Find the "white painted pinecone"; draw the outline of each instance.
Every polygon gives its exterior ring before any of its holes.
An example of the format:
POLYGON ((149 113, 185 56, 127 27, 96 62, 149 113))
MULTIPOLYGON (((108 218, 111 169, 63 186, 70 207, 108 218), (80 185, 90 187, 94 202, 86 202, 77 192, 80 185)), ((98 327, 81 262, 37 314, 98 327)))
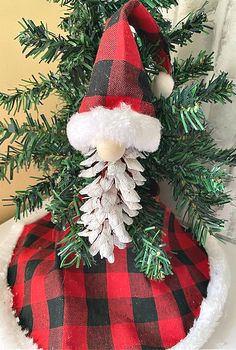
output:
POLYGON ((138 157, 145 158, 143 154, 135 150, 128 149, 120 160, 113 162, 107 162, 101 161, 95 150, 88 154, 88 158, 80 164, 88 169, 81 170, 80 177, 87 178, 91 178, 97 176, 94 181, 79 192, 86 200, 80 209, 84 212, 80 219, 79 223, 84 225, 84 230, 78 234, 88 238, 91 244, 90 253, 94 256, 99 252, 102 258, 107 258, 110 263, 114 262, 114 245, 122 249, 131 241, 131 237, 127 231, 125 225, 130 225, 134 222, 132 218, 138 215, 138 211, 142 208, 140 204, 140 198, 135 189, 136 185, 140 186, 144 184, 145 180, 141 173, 144 169, 137 159, 138 157))

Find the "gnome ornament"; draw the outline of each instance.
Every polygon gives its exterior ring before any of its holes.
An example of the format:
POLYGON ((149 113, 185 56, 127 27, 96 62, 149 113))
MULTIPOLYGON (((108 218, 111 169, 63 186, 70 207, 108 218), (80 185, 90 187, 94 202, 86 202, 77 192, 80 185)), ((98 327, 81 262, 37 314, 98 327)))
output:
POLYGON ((160 42, 153 58, 164 70, 154 82, 155 96, 167 96, 173 86, 173 80, 171 76, 171 65, 169 52, 165 41, 158 25, 146 9, 139 1, 134 0, 128 2, 107 21, 98 51, 87 95, 85 96, 77 113, 71 117, 67 127, 68 139, 73 147, 84 154, 86 159, 80 164, 86 168, 81 172, 80 177, 96 179, 80 191, 85 201, 81 209, 84 213, 81 217, 79 223, 83 228, 79 235, 87 237, 91 243, 90 254, 95 255, 100 252, 101 257, 107 258, 109 262, 114 262, 114 246, 122 248, 132 240, 125 226, 132 225, 133 219, 141 208, 139 196, 135 187, 144 185, 145 179, 141 173, 145 170, 137 159, 145 157, 145 153, 157 151, 161 136, 161 125, 156 115, 152 100, 153 96, 149 82, 142 63, 137 45, 130 26, 134 28, 137 33, 141 32, 152 43, 160 42), (167 84, 163 83, 166 78, 167 84))

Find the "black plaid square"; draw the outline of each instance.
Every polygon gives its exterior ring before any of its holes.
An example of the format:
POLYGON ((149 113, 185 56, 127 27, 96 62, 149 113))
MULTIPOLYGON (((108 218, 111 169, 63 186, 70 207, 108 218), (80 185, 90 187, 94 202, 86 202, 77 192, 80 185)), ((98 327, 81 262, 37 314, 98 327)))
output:
POLYGON ((133 305, 134 319, 135 323, 144 323, 149 322, 156 321, 158 320, 158 316, 156 310, 155 302, 153 298, 137 298, 133 297, 132 300, 133 305))
POLYGON ((150 83, 148 79, 147 75, 144 71, 140 71, 138 79, 138 84, 142 91, 142 100, 151 103, 153 99, 153 94, 151 90, 150 83))
POLYGON ((25 272, 25 282, 31 279, 32 279, 32 277, 37 267, 42 261, 43 260, 37 259, 35 260, 31 260, 27 262, 25 272))
POLYGON ((108 304, 108 300, 106 299, 87 299, 88 313, 88 326, 98 326, 109 325, 110 323, 109 313, 108 304))
POLYGON ((209 282, 208 280, 204 280, 204 281, 197 283, 196 284, 196 285, 200 292, 203 297, 206 298, 207 296, 207 289, 209 282))
POLYGON ((113 62, 112 60, 104 60, 97 62, 94 66, 94 67, 91 79, 91 83, 88 91, 87 96, 97 96, 95 95, 103 96, 107 96, 108 92, 108 88, 110 76, 110 74, 113 62))
POLYGON ((26 238, 23 245, 25 247, 30 247, 34 242, 38 240, 39 237, 38 236, 33 234, 29 234, 26 238))
POLYGON ((84 273, 89 273, 93 274, 98 273, 105 273, 106 271, 106 263, 105 259, 99 259, 97 255, 95 258, 95 264, 90 267, 87 267, 86 264, 83 268, 84 273))
POLYGON ((111 27, 115 24, 118 23, 120 16, 121 10, 117 10, 119 11, 116 11, 108 21, 106 25, 106 29, 110 28, 111 27))
POLYGON ((19 320, 20 320, 19 324, 21 325, 22 329, 26 329, 30 331, 31 332, 33 328, 33 315, 31 305, 27 305, 23 307, 19 315, 19 320))
POLYGON ((185 315, 191 313, 191 311, 185 297, 184 292, 181 289, 173 291, 173 294, 179 309, 181 315, 185 315))
POLYGON ((62 297, 62 296, 57 298, 48 300, 47 302, 48 304, 48 308, 50 320, 50 328, 56 328, 64 325, 64 297, 62 297))
POLYGON ((13 266, 9 266, 8 271, 7 280, 10 287, 13 287, 16 282, 17 270, 17 265, 11 265, 13 266))
POLYGON ((175 253, 180 262, 181 263, 187 265, 193 265, 193 262, 183 250, 177 250, 173 253, 175 253))

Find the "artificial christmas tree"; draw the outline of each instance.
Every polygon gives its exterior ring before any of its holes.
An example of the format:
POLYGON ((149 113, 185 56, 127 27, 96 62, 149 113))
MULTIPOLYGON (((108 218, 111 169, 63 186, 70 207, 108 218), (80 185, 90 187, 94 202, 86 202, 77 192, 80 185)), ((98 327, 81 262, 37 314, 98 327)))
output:
MULTIPOLYGON (((169 52, 191 41, 192 35, 208 29, 204 7, 191 14, 175 28, 164 18, 160 9, 177 5, 176 1, 85 1, 58 1, 68 9, 59 27, 68 34, 56 36, 43 25, 24 20, 24 31, 18 36, 27 56, 41 56, 41 60, 48 62, 58 59, 58 71, 29 81, 27 86, 11 95, 0 93, 0 102, 9 113, 23 109, 27 115, 26 122, 20 126, 15 118, 1 122, 1 142, 12 138, 18 146, 8 148, 8 152, 1 157, 0 178, 13 177, 16 170, 34 164, 45 172, 45 176, 34 186, 16 194, 12 200, 16 205, 16 218, 20 219, 43 205, 43 199, 50 197, 46 208, 51 214, 38 221, 31 215, 32 224, 24 227, 24 219, 19 229, 3 245, 9 244, 1 263, 1 285, 6 287, 6 273, 9 262, 8 281, 12 288, 14 305, 22 326, 28 330, 36 343, 43 348, 107 349, 176 348, 199 348, 211 333, 222 311, 227 292, 226 269, 221 250, 212 236, 220 237, 224 222, 215 216, 215 208, 232 200, 225 190, 224 183, 229 178, 223 166, 235 166, 235 149, 222 150, 217 147, 208 129, 202 106, 204 102, 227 102, 234 93, 233 84, 224 72, 206 82, 200 78, 213 69, 211 54, 201 51, 196 58, 191 56, 185 60, 174 59, 172 68, 169 52), (167 179, 172 186, 179 213, 183 215, 191 232, 186 232, 152 192, 157 181, 167 179), (29 109, 42 102, 50 93, 56 93, 63 102, 63 108, 50 118, 34 119, 29 109), (210 261, 210 272, 206 253, 200 245, 206 246, 210 261), (12 257, 12 252, 20 233, 21 235, 12 257), (98 252, 107 262, 97 258, 98 252), (119 343, 117 334, 124 337, 119 343), (45 322, 41 323, 41 315, 45 316, 45 322), (133 35, 129 25, 135 28, 133 35), (114 245, 125 250, 114 249, 114 245)), ((15 344, 17 348, 27 348, 33 346, 27 338, 12 339, 10 334, 6 341, 7 326, 1 333, 2 345, 15 344)), ((7 319, 9 305, 2 303, 3 317, 7 319)), ((9 303, 11 296, 6 289, 5 298, 9 303)), ((11 317, 8 321, 10 328, 14 321, 11 317)))

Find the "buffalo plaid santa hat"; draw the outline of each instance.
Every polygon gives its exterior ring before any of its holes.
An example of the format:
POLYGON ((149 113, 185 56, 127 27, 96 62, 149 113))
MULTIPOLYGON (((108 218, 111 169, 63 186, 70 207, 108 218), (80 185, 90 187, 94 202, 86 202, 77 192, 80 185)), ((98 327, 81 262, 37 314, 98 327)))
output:
POLYGON ((161 124, 155 116, 155 110, 152 102, 153 96, 149 82, 142 63, 137 45, 130 26, 134 27, 137 33, 141 33, 149 42, 155 44, 159 43, 153 56, 154 61, 164 70, 154 79, 153 88, 157 96, 162 95, 166 97, 172 92, 174 84, 171 74, 171 65, 168 47, 157 23, 143 5, 138 0, 130 0, 107 21, 95 62, 88 93, 84 98, 78 112, 70 119, 67 129, 67 135, 72 146, 83 153, 87 152, 90 148, 94 148, 101 139, 111 139, 125 146, 125 148, 133 147, 140 151, 154 152, 158 147, 160 142, 161 124))

